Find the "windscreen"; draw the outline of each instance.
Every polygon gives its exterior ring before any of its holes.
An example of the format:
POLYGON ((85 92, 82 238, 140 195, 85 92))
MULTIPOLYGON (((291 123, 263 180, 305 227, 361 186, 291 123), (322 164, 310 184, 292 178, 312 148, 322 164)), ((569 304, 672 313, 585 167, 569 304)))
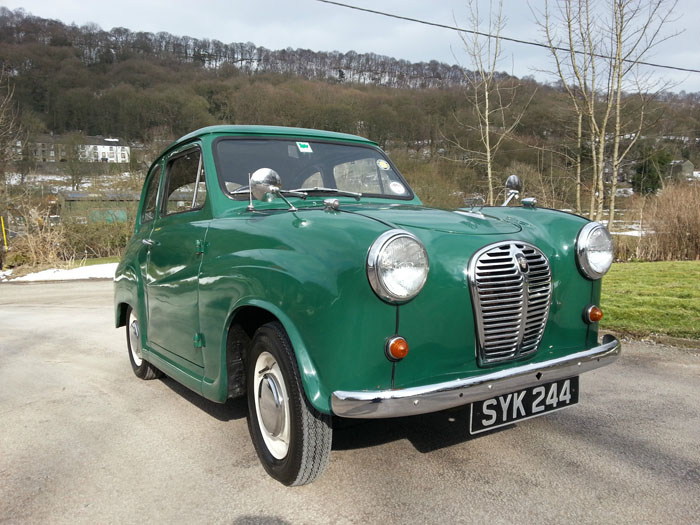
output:
POLYGON ((224 189, 236 198, 247 199, 248 176, 261 168, 271 168, 281 176, 282 190, 328 188, 396 199, 412 199, 412 192, 401 176, 394 169, 382 152, 376 148, 335 143, 272 139, 223 139, 216 142, 214 146, 218 176, 224 189))

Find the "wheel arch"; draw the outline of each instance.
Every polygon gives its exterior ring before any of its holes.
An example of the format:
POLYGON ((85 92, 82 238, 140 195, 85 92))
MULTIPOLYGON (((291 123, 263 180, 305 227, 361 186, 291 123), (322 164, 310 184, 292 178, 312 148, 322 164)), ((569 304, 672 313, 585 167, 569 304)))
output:
POLYGON ((252 299, 243 304, 239 304, 231 313, 226 324, 226 332, 222 340, 224 347, 222 351, 223 362, 222 366, 227 379, 228 397, 234 397, 245 393, 245 362, 247 353, 250 348, 250 343, 255 332, 260 326, 275 320, 281 324, 290 340, 297 363, 305 393, 310 403, 320 412, 329 414, 331 412, 329 398, 330 393, 325 391, 318 376, 317 370, 311 358, 301 335, 292 321, 284 312, 274 305, 260 300, 252 299))
POLYGON ((141 306, 139 299, 140 295, 138 291, 141 281, 138 273, 131 263, 124 266, 120 265, 115 273, 114 286, 115 328, 124 327, 127 321, 126 316, 127 311, 130 306, 140 314, 141 306))

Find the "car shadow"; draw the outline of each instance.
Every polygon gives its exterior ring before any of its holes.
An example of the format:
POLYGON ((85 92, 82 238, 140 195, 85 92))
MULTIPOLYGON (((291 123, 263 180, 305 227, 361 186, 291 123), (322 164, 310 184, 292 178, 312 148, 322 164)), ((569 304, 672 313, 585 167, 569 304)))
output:
POLYGON ((473 436, 469 435, 469 406, 439 412, 400 418, 363 420, 359 419, 333 418, 334 428, 332 450, 350 450, 375 446, 406 439, 421 453, 427 453, 466 442, 511 428, 516 425, 509 425, 473 436))
POLYGON ((242 397, 228 400, 222 404, 216 403, 205 398, 171 378, 164 376, 160 381, 171 390, 198 408, 215 418, 223 422, 242 419, 247 416, 247 405, 246 398, 242 397))
MULTIPOLYGON (((333 450, 349 450, 367 448, 406 439, 421 453, 427 453, 476 439, 488 435, 512 428, 514 424, 471 436, 468 432, 469 418, 469 406, 439 412, 400 418, 376 419, 353 419, 333 417, 333 450)), ((160 381, 168 388, 190 403, 221 422, 244 419, 248 412, 246 396, 228 400, 223 404, 212 402, 165 375, 160 381)))

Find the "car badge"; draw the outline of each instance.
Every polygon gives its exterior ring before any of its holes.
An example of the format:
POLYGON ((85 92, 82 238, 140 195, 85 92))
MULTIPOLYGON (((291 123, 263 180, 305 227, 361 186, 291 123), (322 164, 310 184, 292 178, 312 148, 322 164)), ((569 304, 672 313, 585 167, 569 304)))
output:
POLYGON ((516 259, 519 265, 520 269, 522 273, 527 273, 529 269, 529 266, 526 258, 522 254, 518 253, 517 255, 516 253, 516 259))

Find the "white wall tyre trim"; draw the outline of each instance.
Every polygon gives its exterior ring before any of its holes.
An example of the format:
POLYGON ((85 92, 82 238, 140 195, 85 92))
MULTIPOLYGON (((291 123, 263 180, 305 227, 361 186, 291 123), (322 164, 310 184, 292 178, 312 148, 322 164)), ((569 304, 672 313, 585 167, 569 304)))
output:
POLYGON ((137 368, 143 365, 143 361, 141 346, 140 329, 138 320, 132 310, 130 310, 127 324, 129 337, 130 349, 132 359, 137 368))
POLYGON ((263 351, 258 357, 255 364, 253 390, 257 423, 265 445, 271 455, 278 460, 284 459, 289 452, 290 438, 290 411, 288 391, 283 374, 277 361, 269 352, 263 351))

